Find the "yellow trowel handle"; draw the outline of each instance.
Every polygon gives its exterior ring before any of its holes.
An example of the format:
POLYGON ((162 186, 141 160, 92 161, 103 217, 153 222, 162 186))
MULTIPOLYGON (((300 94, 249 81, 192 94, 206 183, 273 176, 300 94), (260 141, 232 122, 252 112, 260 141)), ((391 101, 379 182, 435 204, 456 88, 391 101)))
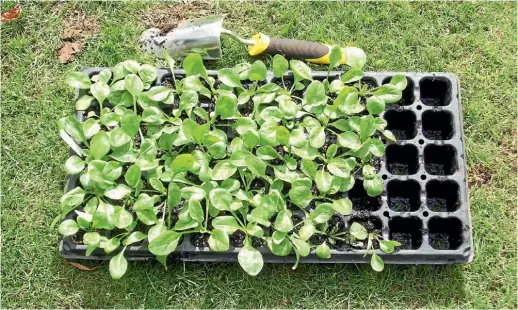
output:
MULTIPOLYGON (((271 38, 264 34, 258 33, 251 38, 255 41, 255 44, 249 45, 248 51, 251 56, 254 56, 262 53, 266 53, 271 55, 280 54, 290 58, 304 59, 310 62, 320 64, 329 64, 329 57, 331 50, 331 46, 326 45, 319 43, 301 40, 289 39, 271 38)), ((342 64, 346 64, 345 53, 342 53, 342 64)))

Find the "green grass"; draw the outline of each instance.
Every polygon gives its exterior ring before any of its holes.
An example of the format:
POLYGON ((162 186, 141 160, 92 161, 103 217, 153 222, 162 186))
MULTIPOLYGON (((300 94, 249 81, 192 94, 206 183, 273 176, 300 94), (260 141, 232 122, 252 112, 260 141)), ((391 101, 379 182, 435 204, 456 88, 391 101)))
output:
MULTIPOLYGON (((48 228, 58 209, 58 200, 62 193, 65 174, 61 168, 68 154, 68 149, 58 136, 56 122, 61 117, 71 113, 73 92, 64 83, 64 73, 84 67, 111 66, 128 58, 154 63, 153 57, 142 55, 134 41, 145 28, 140 21, 141 12, 154 4, 147 2, 125 5, 114 3, 65 3, 57 15, 52 14, 53 3, 30 4, 24 1, 22 19, 2 26, 1 39, 2 71, 1 87, 2 139, 2 307, 58 308, 228 308, 232 307, 325 308, 365 307, 370 308, 516 308, 516 124, 516 3, 345 3, 305 2, 235 3, 223 2, 213 6, 213 12, 229 13, 224 25, 243 34, 262 31, 273 36, 315 40, 345 45, 354 44, 363 48, 369 56, 368 69, 374 71, 452 71, 460 77, 470 190, 475 246, 475 261, 468 265, 435 267, 431 266, 389 266, 379 275, 363 265, 302 265, 294 272, 289 265, 266 265, 259 277, 249 277, 235 264, 174 264, 166 271, 157 263, 130 263, 128 273, 119 281, 110 280, 107 263, 94 272, 79 271, 58 255, 58 234, 48 228), (68 65, 59 64, 57 52, 63 21, 75 8, 98 20, 100 31, 89 39, 75 62, 68 65)), ((249 59, 244 46, 224 38, 224 59, 207 65, 216 68, 249 59)))

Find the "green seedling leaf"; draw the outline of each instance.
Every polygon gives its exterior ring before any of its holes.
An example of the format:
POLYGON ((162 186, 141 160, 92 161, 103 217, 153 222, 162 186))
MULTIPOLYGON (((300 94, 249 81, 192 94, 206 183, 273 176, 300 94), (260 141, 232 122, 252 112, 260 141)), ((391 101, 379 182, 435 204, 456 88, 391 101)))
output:
POLYGON ((311 131, 309 139, 310 139, 310 145, 315 148, 319 148, 323 146, 325 144, 326 138, 325 134, 324 127, 319 127, 317 128, 316 128, 311 131))
POLYGON ((109 271, 112 278, 112 279, 117 280, 121 278, 126 272, 128 263, 124 256, 124 248, 119 254, 115 256, 110 259, 109 267, 109 271))
POLYGON ((292 187, 289 192, 288 194, 292 203, 296 205, 301 208, 306 208, 313 198, 311 191, 309 187, 301 186, 297 186, 299 187, 292 187))
POLYGON ((352 67, 352 68, 356 68, 360 69, 365 65, 366 61, 366 56, 365 52, 361 49, 356 47, 345 47, 343 51, 345 56, 346 62, 346 64, 352 67))
POLYGON ((101 159, 106 155, 107 155, 110 150, 110 143, 108 135, 105 131, 100 131, 92 137, 90 144, 90 155, 95 159, 101 159))
POLYGON ((110 93, 110 89, 108 85, 103 82, 97 82, 92 85, 91 84, 90 90, 91 94, 96 98, 99 103, 103 103, 106 98, 108 97, 110 93))
POLYGON ((391 241, 385 240, 379 240, 379 242, 380 250, 384 252, 385 253, 389 254, 393 252, 394 252, 394 245, 391 241))
POLYGON ((227 234, 232 234, 237 230, 241 228, 234 217, 232 216, 218 216, 212 220, 212 224, 214 228, 222 231, 226 233, 227 234))
POLYGON ((350 199, 348 198, 342 198, 344 199, 335 200, 333 201, 332 206, 333 209, 343 215, 347 215, 351 214, 352 210, 352 203, 350 199))
POLYGON ((230 205, 233 199, 232 196, 228 190, 221 188, 215 188, 210 191, 209 196, 210 201, 213 206, 217 209, 223 211, 230 211, 230 205))
POLYGON ((386 84, 379 87, 374 91, 371 93, 375 96, 382 100, 386 103, 394 103, 400 100, 402 96, 401 90, 395 85, 390 84, 386 84))
POLYGON ((383 271, 384 267, 384 263, 381 257, 374 253, 373 252, 371 259, 371 266, 375 271, 379 272, 383 271))
POLYGON ((276 54, 273 58, 273 71, 274 75, 276 78, 280 78, 285 74, 289 67, 289 64, 287 60, 282 55, 278 54, 276 54))
POLYGON ((72 87, 82 89, 89 89, 91 85, 91 82, 89 77, 86 73, 80 72, 72 72, 67 74, 65 79, 67 84, 72 87))
POLYGON ((169 88, 164 86, 157 86, 150 88, 147 92, 147 94, 148 98, 154 101, 162 102, 166 100, 171 93, 173 91, 169 88))
POLYGON ((70 219, 64 221, 59 225, 58 230, 59 233, 65 236, 68 236, 76 234, 79 230, 79 226, 78 225, 74 220, 70 219))
POLYGON ((142 64, 144 65, 141 65, 138 71, 138 73, 141 79, 144 83, 151 83, 155 81, 157 77, 157 69, 153 66, 146 64, 142 64))
POLYGON ((87 245, 98 246, 101 240, 101 236, 96 232, 88 232, 83 235, 83 243, 87 245))
POLYGON ((317 165, 314 161, 307 159, 302 159, 301 162, 301 171, 310 178, 314 180, 316 176, 317 169, 317 165))
POLYGON ((286 210, 278 213, 275 221, 274 226, 276 230, 282 232, 287 233, 293 229, 292 212, 288 210, 286 210))
POLYGON ((122 184, 120 184, 116 186, 116 187, 105 190, 104 195, 105 196, 111 199, 116 200, 120 200, 125 197, 131 193, 131 188, 126 185, 122 184))
POLYGON ((123 242, 123 245, 126 246, 139 242, 147 238, 147 235, 139 231, 134 231, 136 232, 132 232, 123 242))
POLYGON ((297 250, 300 256, 304 257, 309 255, 311 249, 309 244, 303 240, 292 237, 291 240, 291 241, 297 250))
POLYGON ((360 133, 359 131, 361 141, 364 141, 375 133, 376 129, 376 127, 373 116, 371 115, 366 115, 368 116, 363 116, 360 120, 360 133))
POLYGON ((125 208, 118 206, 114 206, 113 213, 114 214, 109 214, 110 220, 117 228, 122 229, 126 228, 126 227, 130 226, 133 221, 133 217, 131 213, 126 210, 125 208))
POLYGON ((222 119, 224 119, 232 117, 236 114, 237 108, 237 101, 235 97, 227 96, 224 95, 219 97, 216 101, 216 115, 220 115, 222 119))
POLYGON ((208 76, 205 68, 203 62, 202 57, 198 54, 195 53, 187 55, 183 61, 183 67, 185 71, 187 76, 196 75, 198 74, 206 80, 208 80, 208 76))
POLYGON ((366 229, 360 224, 356 222, 353 222, 350 228, 350 234, 354 237, 359 240, 364 240, 368 237, 368 233, 366 229))
POLYGON ((248 79, 252 81, 262 81, 266 79, 267 70, 265 65, 262 61, 258 60, 257 59, 250 67, 248 71, 248 79))
POLYGON ((76 101, 76 105, 75 106, 77 111, 86 110, 90 107, 92 102, 94 98, 93 96, 85 95, 84 95, 76 101))
POLYGON ((249 275, 254 276, 258 274, 262 270, 263 266, 263 259, 261 253, 249 245, 247 245, 241 249, 238 255, 238 261, 240 265, 249 275))
POLYGON ((181 234, 177 232, 171 230, 167 230, 159 235, 148 244, 148 250, 155 255, 168 255, 175 250, 178 244, 181 234))
POLYGON ((325 242, 318 246, 317 247, 315 251, 317 256, 324 259, 327 259, 331 257, 331 251, 329 246, 325 243, 325 242))
POLYGON ((382 113, 385 109, 385 102, 380 98, 376 96, 372 96, 366 99, 366 106, 369 113, 375 115, 382 113))
POLYGON ((233 70, 229 68, 225 68, 218 71, 218 79, 224 84, 230 87, 237 88, 243 88, 238 74, 233 70))
POLYGON ((317 185, 318 189, 320 193, 325 193, 329 192, 332 182, 332 176, 327 172, 323 170, 318 170, 316 173, 315 177, 315 181, 317 185))
POLYGON ((130 74, 126 76, 124 80, 125 84, 125 88, 130 92, 134 99, 134 101, 141 92, 142 94, 143 88, 144 90, 144 85, 141 79, 135 74, 130 74))
POLYGON ((75 155, 74 155, 70 157, 69 157, 65 163, 64 167, 66 172, 71 175, 77 174, 84 170, 85 164, 85 162, 79 157, 75 155))
POLYGON ((329 59, 329 68, 332 69, 337 67, 341 64, 342 58, 342 51, 340 47, 334 46, 331 49, 329 59))
POLYGON ((216 181, 223 180, 230 178, 237 171, 237 167, 233 165, 230 161, 219 161, 215 166, 212 171, 212 175, 211 178, 216 181))
POLYGON ((98 120, 92 118, 88 118, 83 124, 83 131, 86 138, 90 138, 100 131, 101 127, 98 120))
POLYGON ((282 126, 278 126, 276 132, 276 139, 280 144, 285 145, 289 145, 290 143, 290 137, 291 133, 290 132, 286 127, 282 126))
POLYGON ((317 206, 314 211, 310 214, 310 218, 316 223, 324 223, 328 221, 333 216, 334 212, 334 210, 332 204, 328 203, 322 203, 317 206))
POLYGON ((173 161, 171 167, 172 171, 176 173, 184 172, 189 170, 192 169, 195 161, 195 158, 190 154, 181 154, 176 157, 173 161))
POLYGON ((342 75, 341 80, 344 83, 352 83, 360 80, 363 78, 364 74, 362 70, 357 68, 351 68, 349 71, 342 75))
POLYGON ((209 247, 214 251, 219 252, 223 252, 228 250, 229 248, 229 236, 223 231, 216 229, 215 229, 211 231, 211 234, 208 241, 209 247))
POLYGON ((262 160, 252 155, 249 155, 245 157, 245 162, 247 167, 254 175, 259 176, 265 176, 266 170, 266 163, 262 160))
POLYGON ((301 61, 297 60, 290 60, 290 66, 293 72, 295 79, 296 82, 304 80, 312 80, 311 70, 306 64, 301 61))
POLYGON ((324 86, 321 81, 315 80, 310 83, 310 84, 307 88, 306 92, 305 93, 306 104, 312 106, 317 106, 325 104, 327 101, 327 97, 325 94, 325 90, 324 86))
POLYGON ((393 85, 394 85, 395 88, 401 91, 403 91, 407 86, 407 79, 404 75, 400 74, 397 74, 392 77, 389 83, 393 85))
POLYGON ((376 175, 371 179, 365 179, 363 182, 363 186, 369 196, 373 197, 377 196, 381 194, 383 190, 383 182, 380 176, 376 175))

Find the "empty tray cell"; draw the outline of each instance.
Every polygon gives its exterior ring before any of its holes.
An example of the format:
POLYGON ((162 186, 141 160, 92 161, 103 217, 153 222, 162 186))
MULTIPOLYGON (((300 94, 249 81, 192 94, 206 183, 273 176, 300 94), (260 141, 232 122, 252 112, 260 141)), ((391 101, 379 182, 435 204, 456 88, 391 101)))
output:
MULTIPOLYGON (((407 77, 407 87, 403 90, 402 94, 402 98, 397 102, 393 104, 401 106, 406 106, 410 105, 414 102, 415 98, 414 93, 414 84, 413 80, 407 77)), ((389 83, 392 77, 388 77, 383 80, 382 84, 386 84, 389 83)))
POLYGON ((409 175, 417 173, 419 165, 418 160, 418 149, 413 145, 402 145, 392 144, 387 146, 386 153, 386 160, 387 170, 391 173, 397 175, 409 175))
POLYGON ((427 173, 434 175, 453 175, 458 168, 458 163, 456 157, 456 152, 455 148, 451 145, 429 145, 425 147, 424 152, 425 169, 427 173))
POLYGON ((398 181, 400 180, 393 180, 388 183, 387 187, 388 205, 390 209, 399 212, 404 212, 417 211, 420 207, 420 186, 418 182, 414 180, 398 181))
POLYGON ((451 212, 455 211, 459 208, 460 204, 460 192, 458 183, 454 181, 448 180, 447 181, 431 180, 426 185, 426 202, 429 209, 436 212, 451 212))
POLYGON ((390 240, 398 241, 402 245, 397 248, 408 250, 416 250, 420 248, 422 243, 423 229, 422 225, 422 221, 417 217, 411 217, 407 218, 401 217, 392 217, 389 222, 390 240))
POLYGON ((399 140, 406 140, 411 139, 415 137, 417 132, 417 122, 415 113, 409 110, 395 111, 397 110, 388 110, 384 115, 385 120, 387 121, 387 125, 386 129, 391 131, 395 136, 399 140))
POLYGON ((454 134, 453 121, 453 117, 451 113, 447 111, 425 111, 422 116, 423 135, 428 139, 433 140, 447 140, 452 138, 454 134))
POLYGON ((429 242, 431 247, 438 250, 453 250, 458 249, 462 242, 462 224, 460 220, 456 218, 443 218, 435 217, 430 219, 428 226, 429 242))
POLYGON ((420 92, 421 102, 426 105, 431 106, 445 106, 449 104, 451 97, 451 85, 449 81, 444 78, 431 77, 427 77, 420 80, 420 92))
POLYGON ((355 184, 352 189, 348 192, 348 196, 352 203, 354 210, 359 211, 378 211, 381 207, 381 196, 373 197, 368 196, 363 186, 363 181, 359 180, 356 180, 355 184))

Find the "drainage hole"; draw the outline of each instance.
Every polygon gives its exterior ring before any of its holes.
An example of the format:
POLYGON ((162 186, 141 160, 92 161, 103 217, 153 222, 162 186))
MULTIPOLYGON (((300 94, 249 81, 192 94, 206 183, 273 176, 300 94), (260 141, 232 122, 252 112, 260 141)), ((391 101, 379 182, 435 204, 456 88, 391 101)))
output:
POLYGON ((426 180, 426 175, 421 175, 421 179, 424 180, 426 180))
POLYGON ((424 144, 424 140, 423 139, 419 139, 418 142, 420 144, 424 144))
POLYGON ((421 110, 422 108, 422 106, 420 105, 418 105, 416 106, 417 110, 421 110))
POLYGON ((385 180, 387 180, 388 176, 384 174, 383 176, 382 174, 382 179, 385 180))
POLYGON ((426 217, 430 214, 426 211, 424 211, 423 214, 424 217, 426 217))
POLYGON ((384 211, 383 214, 385 217, 390 218, 389 213, 388 211, 384 211))

